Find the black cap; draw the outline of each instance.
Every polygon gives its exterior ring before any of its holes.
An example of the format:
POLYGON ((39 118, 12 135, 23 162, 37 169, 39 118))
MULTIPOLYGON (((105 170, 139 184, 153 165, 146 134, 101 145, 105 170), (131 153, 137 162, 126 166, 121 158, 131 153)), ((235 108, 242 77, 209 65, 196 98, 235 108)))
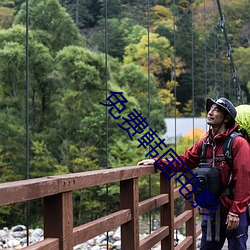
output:
POLYGON ((221 98, 213 100, 214 99, 208 98, 206 101, 206 105, 207 113, 208 113, 212 105, 215 104, 219 106, 225 110, 231 115, 234 120, 235 120, 237 112, 234 105, 226 98, 222 97, 221 98))

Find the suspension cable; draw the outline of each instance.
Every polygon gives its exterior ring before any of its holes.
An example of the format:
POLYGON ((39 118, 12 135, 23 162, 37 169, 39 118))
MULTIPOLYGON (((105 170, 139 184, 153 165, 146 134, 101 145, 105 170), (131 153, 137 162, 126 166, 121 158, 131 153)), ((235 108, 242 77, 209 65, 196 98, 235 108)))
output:
MULTIPOLYGON (((26 105, 25 103, 26 109, 26 122, 25 120, 26 126, 26 174, 25 179, 29 179, 29 0, 26 0, 26 44, 25 48, 26 64, 26 105)), ((29 217, 30 203, 28 202, 26 202, 25 210, 26 218, 26 226, 27 234, 26 232, 27 245, 29 245, 29 217)))
POLYGON ((232 70, 232 75, 235 87, 237 83, 237 88, 236 93, 239 105, 240 104, 242 103, 241 88, 239 80, 237 80, 237 74, 236 69, 234 63, 231 47, 231 46, 228 39, 226 27, 225 23, 225 19, 223 15, 221 6, 220 1, 221 0, 216 0, 220 16, 220 27, 222 32, 223 32, 227 47, 227 57, 228 57, 230 61, 230 65, 232 70))
POLYGON ((177 110, 177 101, 176 103, 177 95, 176 77, 176 2, 177 1, 173 0, 173 18, 174 28, 173 37, 174 35, 173 41, 174 39, 173 44, 174 48, 173 61, 174 67, 173 72, 174 90, 174 97, 175 95, 174 104, 175 122, 175 152, 176 150, 176 146, 177 126, 176 122, 177 110))
MULTIPOLYGON (((150 0, 147 0, 147 11, 148 13, 147 18, 147 22, 148 44, 148 79, 148 119, 149 129, 150 127, 150 0)), ((151 175, 149 175, 148 178, 149 197, 151 198, 152 193, 151 186, 151 175)), ((150 210, 149 215, 149 232, 151 235, 152 220, 151 222, 152 213, 150 210)), ((149 148, 148 150, 150 150, 149 148)))
MULTIPOLYGON (((177 92, 176 75, 176 2, 177 1, 173 0, 173 23, 174 27, 173 38, 173 48, 174 46, 173 62, 174 66, 173 71, 174 91, 174 103, 175 123, 175 152, 177 148, 176 136, 177 138, 177 123, 176 125, 177 119, 177 92)), ((176 231, 176 237, 175 242, 176 240, 176 245, 178 245, 179 239, 178 240, 177 228, 176 231)), ((177 187, 177 183, 175 181, 175 187, 177 187)))
MULTIPOLYGON (((214 24, 214 88, 216 95, 217 98, 217 60, 216 62, 217 58, 217 38, 216 25, 214 24)), ((213 1, 214 9, 214 22, 215 24, 216 19, 215 10, 215 4, 216 6, 215 0, 213 1)))
POLYGON ((207 97, 207 52, 206 35, 206 0, 204 0, 204 89, 205 97, 207 97))
POLYGON ((194 129, 195 110, 194 99, 195 97, 194 82, 195 84, 194 79, 194 31, 193 22, 194 18, 193 9, 193 0, 191 2, 191 27, 192 33, 191 31, 192 41, 192 77, 191 75, 192 81, 192 112, 193 120, 192 118, 193 125, 192 123, 193 127, 193 143, 194 145, 195 137, 194 139, 195 134, 194 129))
MULTIPOLYGON (((109 79, 108 70, 108 25, 107 21, 108 17, 108 0, 105 0, 105 24, 104 22, 105 28, 105 69, 105 75, 106 93, 106 168, 107 170, 109 166, 108 157, 108 145, 109 147, 108 139, 109 135, 108 130, 109 125, 108 122, 108 77, 109 79)), ((107 183, 106 185, 106 215, 108 215, 109 209, 109 187, 107 183)), ((107 244, 106 246, 108 250, 108 242, 109 244, 108 237, 108 231, 106 232, 107 236, 107 244)))

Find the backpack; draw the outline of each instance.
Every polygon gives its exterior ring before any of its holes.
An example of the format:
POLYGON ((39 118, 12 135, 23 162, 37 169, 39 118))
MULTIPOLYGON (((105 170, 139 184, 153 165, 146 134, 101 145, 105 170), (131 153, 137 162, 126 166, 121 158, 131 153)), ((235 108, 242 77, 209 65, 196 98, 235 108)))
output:
POLYGON ((239 131, 243 134, 244 138, 248 140, 249 144, 250 143, 250 139, 249 141, 250 135, 250 105, 240 105, 236 107, 235 106, 237 113, 235 120, 236 122, 239 126, 239 131))
MULTIPOLYGON (((230 199, 233 199, 233 183, 230 181, 226 189, 227 190, 222 190, 221 183, 221 171, 219 168, 215 167, 210 163, 206 162, 205 154, 206 155, 207 144, 203 143, 202 146, 201 161, 194 173, 201 184, 194 192, 196 198, 206 189, 210 189, 208 190, 216 197, 212 200, 217 202, 223 191, 228 195, 230 199)), ((242 136, 242 134, 238 132, 232 132, 226 139, 223 146, 223 151, 224 157, 218 157, 213 160, 216 161, 221 161, 226 160, 231 170, 232 170, 233 166, 232 147, 233 140, 238 136, 242 136)), ((194 178, 191 182, 193 186, 198 186, 198 182, 194 178)), ((206 205, 203 207, 208 207, 211 205, 206 205)))

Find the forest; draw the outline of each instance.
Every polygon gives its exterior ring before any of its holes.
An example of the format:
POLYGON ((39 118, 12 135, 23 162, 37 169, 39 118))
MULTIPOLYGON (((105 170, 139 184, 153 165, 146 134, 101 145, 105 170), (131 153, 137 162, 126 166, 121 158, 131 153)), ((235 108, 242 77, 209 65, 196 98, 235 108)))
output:
MULTIPOLYGON (((221 29, 221 21, 216 0, 147 0, 38 0, 1 0, 0 6, 0 183, 31 178, 134 165, 145 157, 147 149, 139 148, 136 139, 130 140, 128 133, 117 126, 123 120, 118 121, 107 115, 107 108, 98 102, 105 103, 110 91, 122 92, 128 102, 123 117, 136 110, 150 121, 150 126, 162 136, 166 131, 164 117, 205 117, 205 98, 225 96, 236 104, 250 102, 250 2, 246 0, 221 0, 228 38, 231 47, 229 51, 221 29), (238 77, 232 74, 232 66, 228 58, 228 53, 232 53, 238 77), (241 87, 240 100, 237 90, 237 86, 241 87), (27 175, 27 146, 29 171, 27 175), (27 126, 29 135, 27 144, 27 126)), ((75 225, 97 218, 106 213, 106 186, 77 191, 74 193, 75 225)), ((0 207, 0 227, 15 225, 25 220, 24 203, 12 206, 0 207)), ((30 203, 30 224, 42 226, 42 201, 38 200, 30 203)), ((119 206, 119 185, 115 183, 108 187, 109 211, 115 211, 119 206)), ((177 152, 181 153, 196 140, 200 138, 202 132, 196 131, 194 139, 190 134, 177 140, 177 152)), ((148 195, 148 179, 143 177, 140 181, 140 199, 145 199, 148 195)), ((152 193, 158 192, 159 184, 157 180, 152 179, 152 193)))

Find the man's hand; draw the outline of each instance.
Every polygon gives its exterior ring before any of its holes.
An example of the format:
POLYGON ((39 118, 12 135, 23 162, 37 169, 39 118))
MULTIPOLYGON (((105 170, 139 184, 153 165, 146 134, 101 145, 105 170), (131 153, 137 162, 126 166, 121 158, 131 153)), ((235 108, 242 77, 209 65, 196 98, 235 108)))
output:
POLYGON ((137 165, 153 165, 155 161, 154 159, 146 159, 144 160, 143 160, 137 163, 137 165))
POLYGON ((236 229, 239 225, 240 218, 238 216, 234 216, 229 214, 227 216, 226 225, 227 223, 227 228, 228 230, 232 230, 236 229))

